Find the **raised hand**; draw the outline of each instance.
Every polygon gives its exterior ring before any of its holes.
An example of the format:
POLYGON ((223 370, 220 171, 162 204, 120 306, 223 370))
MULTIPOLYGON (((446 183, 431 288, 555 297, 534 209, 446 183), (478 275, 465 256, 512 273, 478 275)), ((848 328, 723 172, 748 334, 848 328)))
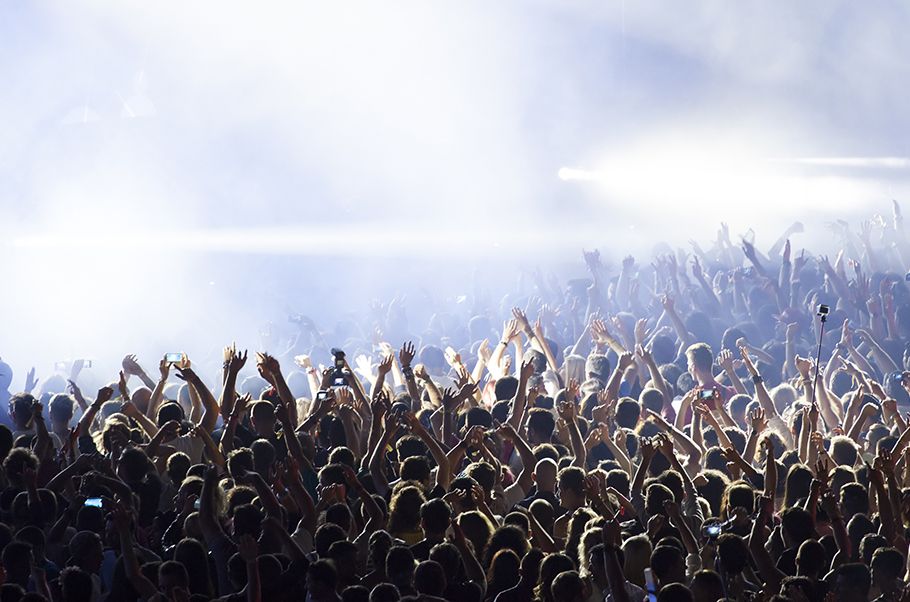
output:
POLYGON ((35 367, 33 367, 26 373, 26 380, 24 388, 24 392, 31 393, 37 385, 38 380, 37 380, 35 367))
POLYGON ((392 366, 394 359, 394 355, 390 354, 382 359, 378 365, 378 375, 384 377, 392 370, 392 366))
POLYGON ((747 369, 753 377, 759 375, 758 371, 756 367, 749 354, 746 344, 741 344, 739 347, 740 352, 743 362, 747 369))
POLYGON ((764 410, 759 407, 755 407, 749 414, 749 421, 753 432, 760 435, 762 433, 768 428, 768 422, 764 410))
POLYGON ((260 376, 268 382, 274 384, 274 380, 280 372, 280 364, 275 358, 267 353, 257 352, 256 355, 256 366, 260 376))
POLYGON ((170 373, 170 364, 165 357, 160 360, 159 365, 159 369, 160 379, 165 382, 168 378, 170 373))
POLYGON ((651 353, 645 348, 640 344, 636 346, 635 353, 642 361, 646 363, 650 363, 653 359, 651 353))
POLYGON ((629 352, 625 352, 619 356, 618 361, 618 368, 623 372, 629 368, 634 365, 634 358, 633 354, 629 352))
POLYGON ((567 424, 573 424, 576 416, 576 407, 574 403, 570 401, 564 401, 559 403, 557 411, 560 418, 566 421, 567 424))
POLYGON ((415 345, 409 341, 404 343, 399 351, 399 360, 403 369, 409 368, 416 354, 415 345))
POLYGON ((520 328, 523 332, 528 333, 532 332, 531 326, 529 321, 524 311, 517 307, 512 309, 512 313, 520 328))
POLYGON ((849 319, 845 319, 843 323, 841 335, 840 343, 848 348, 853 348, 853 342, 852 333, 850 329, 849 323, 849 319))
POLYGON ((311 359, 309 355, 294 355, 294 361, 297 366, 304 370, 307 370, 313 367, 311 359))
POLYGON ((100 407, 104 403, 110 400, 113 396, 114 391, 111 387, 107 386, 100 388, 93 405, 100 407))
POLYGON ((129 400, 130 397, 126 382, 126 376, 123 371, 119 371, 119 376, 118 388, 120 396, 124 400, 129 400))
POLYGON ((808 378, 811 370, 812 364, 811 360, 797 355, 794 361, 796 367, 800 375, 804 378, 808 378))
POLYGON ((643 460, 648 460, 652 459, 657 451, 654 439, 649 437, 645 437, 640 440, 640 452, 643 460))
POLYGON ((235 349, 232 353, 228 363, 228 368, 232 373, 237 374, 244 366, 247 360, 248 354, 247 350, 244 350, 242 354, 235 349))
POLYGON ((136 355, 131 354, 124 357, 121 364, 125 374, 138 376, 142 374, 142 370, 138 363, 136 355))
POLYGON ((509 342, 519 336, 520 330, 519 322, 514 317, 504 323, 501 342, 509 342))
POLYGON ((579 382, 575 379, 571 379, 568 384, 565 391, 565 396, 566 400, 575 403, 579 399, 580 393, 580 386, 579 382))

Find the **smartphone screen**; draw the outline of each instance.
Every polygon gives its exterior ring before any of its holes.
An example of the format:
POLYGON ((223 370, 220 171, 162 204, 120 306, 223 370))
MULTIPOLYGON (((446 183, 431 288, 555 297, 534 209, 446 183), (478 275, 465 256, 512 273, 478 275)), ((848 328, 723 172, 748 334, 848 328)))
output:
POLYGON ((102 508, 103 503, 102 498, 98 497, 93 497, 91 498, 87 498, 84 503, 84 506, 102 508))
POLYGON ((183 358, 183 353, 167 353, 165 357, 165 361, 172 364, 181 362, 183 358))

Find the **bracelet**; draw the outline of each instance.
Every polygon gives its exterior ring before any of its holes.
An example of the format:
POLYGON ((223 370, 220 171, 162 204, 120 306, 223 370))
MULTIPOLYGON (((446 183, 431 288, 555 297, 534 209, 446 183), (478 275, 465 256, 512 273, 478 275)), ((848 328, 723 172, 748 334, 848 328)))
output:
POLYGON ((761 375, 755 375, 753 376, 752 377, 752 381, 754 384, 758 384, 764 381, 761 375))
POLYGON ((500 343, 499 344, 505 347, 508 347, 509 342, 507 341, 500 341, 500 343))
POLYGON ((402 372, 405 377, 409 379, 413 378, 414 374, 413 369, 410 366, 402 368, 402 372))

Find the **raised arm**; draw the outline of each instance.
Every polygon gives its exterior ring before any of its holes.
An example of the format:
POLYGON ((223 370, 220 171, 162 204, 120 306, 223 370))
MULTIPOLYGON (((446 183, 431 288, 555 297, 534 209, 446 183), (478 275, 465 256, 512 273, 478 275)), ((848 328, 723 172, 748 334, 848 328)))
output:
POLYGON ((164 357, 159 363, 159 379, 152 391, 146 411, 146 415, 154 421, 157 416, 157 411, 162 399, 165 385, 169 376, 170 365, 164 357))
POLYGON ((142 573, 135 550, 135 546, 130 531, 132 518, 128 509, 118 504, 112 512, 113 521, 120 540, 120 549, 127 578, 142 600, 149 601, 157 597, 159 593, 157 587, 142 573))
POLYGON ((436 486, 441 486, 444 490, 448 490, 451 479, 450 469, 446 454, 436 439, 429 433, 412 411, 404 414, 405 419, 410 428, 412 433, 419 437, 426 445, 437 465, 435 481, 436 486))
POLYGON ((245 564, 246 569, 247 581, 245 588, 246 594, 246 602, 262 602, 261 592, 260 577, 258 562, 258 545, 256 539, 249 534, 245 534, 237 539, 237 552, 245 564))
POLYGON ((742 381, 737 374, 734 368, 733 357, 733 352, 728 349, 723 349, 718 356, 718 363, 727 377, 737 394, 744 394, 748 395, 748 391, 742 381))
POLYGON ((416 350, 414 344, 409 341, 404 343, 399 351, 399 359, 401 366, 402 373, 409 395, 412 399, 412 410, 419 410, 421 406, 421 399, 420 390, 418 386, 412 366, 413 359, 416 355, 416 350))
POLYGON ((518 432, 521 428, 527 408, 527 397, 526 393, 528 381, 533 373, 534 369, 533 362, 527 359, 521 366, 518 385, 515 396, 512 401, 512 405, 507 422, 518 432))
POLYGON ((78 430, 79 436, 91 436, 91 426, 98 412, 103 404, 111 399, 113 395, 113 389, 110 387, 102 387, 98 392, 94 401, 83 414, 80 419, 78 425, 78 430))
POLYGON ((155 388, 156 382, 152 380, 143 368, 139 364, 136 355, 131 354, 124 357, 122 361, 122 369, 127 376, 137 376, 147 388, 151 390, 155 388))
POLYGON ((585 469, 587 454, 582 436, 577 421, 577 409, 574 400, 569 400, 569 393, 567 389, 567 401, 560 402, 558 409, 559 416, 566 422, 566 426, 569 433, 572 448, 574 457, 572 465, 585 469))
POLYGON ((230 357, 227 361, 227 368, 224 383, 218 405, 221 409, 222 414, 225 419, 232 413, 235 400, 236 381, 239 372, 245 364, 249 353, 245 349, 242 354, 233 349, 230 353, 230 357))

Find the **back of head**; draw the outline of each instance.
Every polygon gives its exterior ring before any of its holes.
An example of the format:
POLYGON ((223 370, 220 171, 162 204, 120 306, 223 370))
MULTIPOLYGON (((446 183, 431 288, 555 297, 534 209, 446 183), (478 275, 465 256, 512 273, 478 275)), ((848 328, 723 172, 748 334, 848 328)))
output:
POLYGON ((858 448, 853 440, 843 435, 839 435, 832 438, 830 448, 831 446, 830 455, 836 464, 845 466, 852 467, 856 464, 858 457, 858 448))
POLYGON ((432 560, 426 560, 418 564, 414 572, 414 588, 421 594, 440 597, 445 592, 447 585, 446 575, 442 567, 439 563, 432 560))
POLYGON ((699 371, 707 373, 711 371, 714 359, 711 347, 705 343, 700 342, 689 346, 686 351, 687 360, 692 367, 699 371))
POLYGON ((552 599, 561 602, 585 602, 587 597, 586 592, 586 586, 584 582, 577 571, 571 570, 558 574, 551 584, 550 588, 552 599))
POLYGON ((662 587, 658 593, 657 598, 657 602, 693 602, 694 600, 692 591, 687 587, 680 583, 672 583, 662 587))
POLYGON ((715 602, 725 597, 723 578, 715 570, 699 570, 693 577, 690 586, 693 598, 697 602, 715 602))
POLYGON ((93 595, 93 583, 90 575, 78 567, 70 566, 62 570, 59 575, 59 585, 61 590, 63 602, 91 602, 93 595))
POLYGON ((415 559, 410 549, 404 546, 393 546, 389 551, 386 557, 386 574, 389 581, 397 585, 408 584, 412 582, 416 565, 415 559))

